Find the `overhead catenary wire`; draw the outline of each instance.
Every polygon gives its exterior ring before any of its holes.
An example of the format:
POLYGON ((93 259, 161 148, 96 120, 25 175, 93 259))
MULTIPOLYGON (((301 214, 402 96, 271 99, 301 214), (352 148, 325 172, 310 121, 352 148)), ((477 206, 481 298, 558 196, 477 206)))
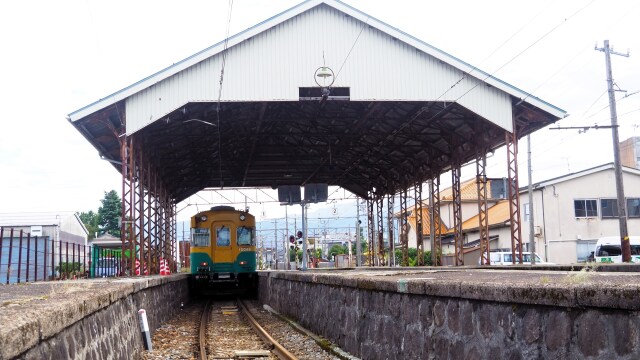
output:
MULTIPOLYGON (((363 24, 351 47, 347 54, 334 78, 334 82, 335 82, 340 74, 350 55, 358 42, 358 41, 364 30, 367 25, 370 18, 368 16, 367 19, 363 24)), ((324 57, 324 52, 323 54, 323 59, 324 57)))
POLYGON ((223 188, 224 186, 224 182, 222 172, 222 163, 221 140, 220 112, 221 106, 221 100, 224 78, 224 72, 226 64, 226 60, 228 47, 229 35, 233 5, 233 0, 229 0, 227 23, 223 50, 221 56, 221 67, 219 85, 218 97, 216 111, 217 126, 218 146, 218 160, 219 169, 220 187, 223 188))

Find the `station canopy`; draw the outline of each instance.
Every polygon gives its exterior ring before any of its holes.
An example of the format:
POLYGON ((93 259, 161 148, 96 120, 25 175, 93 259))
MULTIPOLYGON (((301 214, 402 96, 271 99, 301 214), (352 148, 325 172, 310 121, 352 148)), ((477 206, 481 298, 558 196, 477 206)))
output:
POLYGON ((455 166, 461 165, 505 144, 506 134, 514 132, 521 137, 548 125, 565 116, 565 112, 454 57, 339 1, 309 0, 294 7, 117 92, 70 114, 69 120, 101 154, 120 171, 122 141, 132 138, 137 150, 147 158, 173 199, 181 201, 205 188, 270 187, 324 183, 341 187, 362 197, 392 194, 430 179, 455 166), (333 76, 318 79, 317 69, 328 66, 333 76), (224 75, 221 92, 219 79, 224 63, 224 75), (324 34, 317 38, 319 28, 324 34))

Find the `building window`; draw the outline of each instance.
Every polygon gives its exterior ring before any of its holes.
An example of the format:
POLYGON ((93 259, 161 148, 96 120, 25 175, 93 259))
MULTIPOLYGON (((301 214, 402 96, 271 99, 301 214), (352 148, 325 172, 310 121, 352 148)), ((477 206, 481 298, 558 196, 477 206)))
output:
POLYGON ((574 205, 575 217, 579 218, 584 217, 597 217, 597 199, 583 199, 581 200, 574 200, 574 205))
POLYGON ((628 217, 631 218, 639 218, 640 216, 640 198, 628 198, 627 201, 627 209, 628 217))
POLYGON ((523 221, 525 222, 529 222, 530 220, 530 205, 529 203, 525 203, 523 207, 523 221))
POLYGON ((610 218, 618 218, 618 210, 617 199, 600 199, 601 212, 601 216, 603 219, 610 218))

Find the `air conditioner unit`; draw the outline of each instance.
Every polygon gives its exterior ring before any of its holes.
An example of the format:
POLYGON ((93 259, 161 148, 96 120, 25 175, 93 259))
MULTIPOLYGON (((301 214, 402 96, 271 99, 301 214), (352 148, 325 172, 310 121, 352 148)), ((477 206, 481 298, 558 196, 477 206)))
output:
POLYGON ((542 234, 542 230, 541 226, 534 226, 534 236, 541 236, 542 234))

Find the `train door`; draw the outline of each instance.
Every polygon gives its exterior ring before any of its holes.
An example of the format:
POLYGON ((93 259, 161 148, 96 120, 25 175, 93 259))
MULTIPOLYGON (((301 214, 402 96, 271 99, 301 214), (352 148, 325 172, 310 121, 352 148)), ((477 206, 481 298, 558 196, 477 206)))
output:
POLYGON ((225 264, 230 264, 234 262, 232 249, 233 243, 231 238, 233 231, 233 223, 226 221, 221 221, 212 223, 212 227, 214 239, 213 253, 212 255, 214 263, 218 265, 225 264))

